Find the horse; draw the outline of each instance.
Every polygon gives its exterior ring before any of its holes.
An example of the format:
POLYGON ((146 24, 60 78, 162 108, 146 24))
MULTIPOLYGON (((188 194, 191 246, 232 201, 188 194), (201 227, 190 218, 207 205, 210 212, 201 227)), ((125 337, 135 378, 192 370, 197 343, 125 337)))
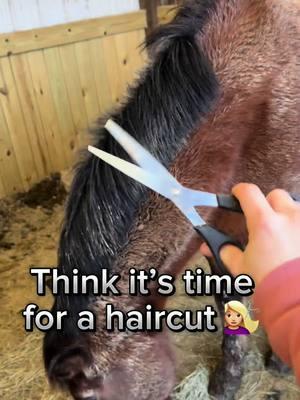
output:
MULTIPOLYGON (((297 0, 195 0, 184 3, 171 22, 157 29, 146 41, 149 54, 149 62, 136 83, 131 86, 125 103, 109 115, 154 155, 182 184, 194 189, 229 194, 234 184, 244 181, 259 185, 266 194, 277 186, 296 193, 300 187, 300 41, 299 28, 300 6, 297 0)), ((60 292, 56 295, 52 311, 68 310, 71 316, 66 322, 63 332, 50 330, 44 337, 44 362, 50 382, 69 391, 76 400, 169 400, 175 381, 175 360, 166 329, 153 333, 108 332, 105 328, 105 306, 111 304, 121 311, 144 310, 146 303, 158 309, 165 307, 166 299, 153 290, 150 296, 128 296, 128 277, 130 268, 145 269, 155 266, 161 273, 168 273, 175 277, 181 272, 185 264, 199 249, 201 241, 188 221, 171 203, 86 152, 77 166, 67 203, 58 252, 58 263, 61 273, 71 277, 73 268, 77 268, 80 274, 98 274, 103 269, 120 276, 121 296, 69 295, 60 292), (76 327, 76 314, 83 310, 91 310, 97 317, 96 330, 83 333, 76 327)), ((231 400, 240 384, 248 341, 246 337, 232 336, 223 338, 223 359, 210 381, 209 390, 218 399, 231 400)), ((206 208, 202 214, 208 222, 232 235, 246 245, 247 238, 243 216, 206 208)), ((108 135, 100 120, 90 143, 128 161, 127 153, 108 135)), ((225 298, 219 296, 217 301, 222 311, 225 298)), ((215 264, 210 260, 211 270, 215 271, 215 264)))

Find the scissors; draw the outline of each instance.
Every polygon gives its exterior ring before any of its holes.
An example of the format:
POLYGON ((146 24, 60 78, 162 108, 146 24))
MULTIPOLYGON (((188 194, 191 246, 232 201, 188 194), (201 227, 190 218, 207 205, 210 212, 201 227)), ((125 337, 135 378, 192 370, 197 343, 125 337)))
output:
POLYGON ((223 263, 220 256, 220 251, 223 246, 230 244, 238 247, 243 250, 243 246, 233 238, 207 224, 195 208, 201 206, 219 208, 239 213, 243 213, 240 205, 237 199, 231 195, 216 194, 190 189, 185 187, 178 182, 174 176, 140 144, 113 120, 108 120, 105 127, 115 139, 123 148, 137 165, 124 160, 104 151, 89 145, 88 150, 96 156, 118 170, 173 202, 191 223, 196 231, 209 247, 215 260, 218 273, 223 274, 227 269, 223 263))

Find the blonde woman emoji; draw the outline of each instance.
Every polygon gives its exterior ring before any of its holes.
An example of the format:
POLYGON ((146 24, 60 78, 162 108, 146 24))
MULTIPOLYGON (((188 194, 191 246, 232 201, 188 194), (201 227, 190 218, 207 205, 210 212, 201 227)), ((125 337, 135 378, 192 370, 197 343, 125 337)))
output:
POLYGON ((244 304, 238 301, 231 301, 225 304, 225 320, 224 333, 228 335, 249 335, 257 330, 259 323, 259 321, 252 320, 247 309, 244 304))

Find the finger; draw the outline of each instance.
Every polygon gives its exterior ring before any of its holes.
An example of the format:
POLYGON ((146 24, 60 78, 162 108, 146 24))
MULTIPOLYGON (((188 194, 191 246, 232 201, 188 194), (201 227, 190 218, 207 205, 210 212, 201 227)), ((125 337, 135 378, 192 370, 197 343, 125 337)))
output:
POLYGON ((267 200, 273 209, 274 211, 281 212, 287 211, 295 208, 296 204, 295 202, 289 194, 289 193, 284 190, 278 189, 274 190, 268 194, 267 199, 267 200))
POLYGON ((213 257, 212 253, 210 249, 206 243, 204 242, 200 247, 200 251, 203 256, 208 257, 213 257))
POLYGON ((243 251, 236 247, 235 246, 227 245, 222 248, 220 254, 222 260, 225 265, 229 270, 233 276, 236 276, 242 273, 243 265, 243 259, 244 255, 243 251))
POLYGON ((242 183, 235 186, 232 192, 239 201, 242 209, 246 218, 246 220, 248 229, 249 231, 259 216, 263 215, 267 218, 272 216, 274 213, 272 208, 268 202, 266 198, 258 186, 251 184, 242 183))

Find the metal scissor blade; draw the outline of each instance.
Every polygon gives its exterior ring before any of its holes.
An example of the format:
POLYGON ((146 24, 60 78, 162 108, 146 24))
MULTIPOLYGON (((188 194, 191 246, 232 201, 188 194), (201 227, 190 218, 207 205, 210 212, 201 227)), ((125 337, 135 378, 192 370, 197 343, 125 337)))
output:
POLYGON ((194 226, 201 226, 205 224, 205 222, 196 211, 190 201, 194 201, 193 195, 194 193, 180 185, 175 179, 177 186, 173 186, 171 181, 159 178, 157 175, 154 175, 133 164, 94 147, 92 146, 88 146, 88 150, 93 154, 121 172, 160 194, 172 201, 181 211, 194 226))
POLYGON ((118 170, 137 181, 158 193, 171 200, 174 192, 178 193, 181 189, 185 189, 175 180, 175 186, 172 181, 161 178, 133 164, 92 146, 88 146, 88 150, 99 158, 118 170))
POLYGON ((154 173, 154 172, 167 180, 172 181, 176 184, 178 184, 177 180, 170 174, 168 170, 139 143, 127 132, 111 119, 106 122, 105 127, 119 144, 120 144, 135 162, 145 170, 154 173))

